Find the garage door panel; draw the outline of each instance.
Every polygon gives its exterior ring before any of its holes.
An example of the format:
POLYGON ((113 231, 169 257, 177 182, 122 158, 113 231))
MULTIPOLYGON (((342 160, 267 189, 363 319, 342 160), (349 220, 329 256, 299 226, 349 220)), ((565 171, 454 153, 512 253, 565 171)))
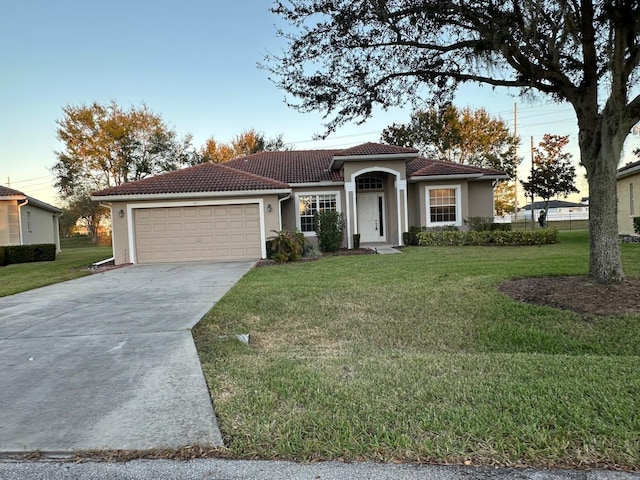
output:
POLYGON ((193 206, 187 207, 166 207, 134 210, 136 256, 139 263, 183 261, 252 259, 258 259, 262 253, 258 204, 240 205, 193 206))

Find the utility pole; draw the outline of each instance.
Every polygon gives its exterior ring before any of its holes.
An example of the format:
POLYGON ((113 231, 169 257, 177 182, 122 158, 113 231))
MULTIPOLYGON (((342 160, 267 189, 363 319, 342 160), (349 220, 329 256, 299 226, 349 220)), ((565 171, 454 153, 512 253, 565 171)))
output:
POLYGON ((7 187, 11 188, 9 187, 11 187, 10 181, 10 177, 7 177, 7 187))
POLYGON ((515 197, 514 208, 514 219, 517 224, 518 200, 518 154, 517 125, 517 103, 514 103, 514 178, 514 193, 515 197))
MULTIPOLYGON (((531 151, 531 178, 532 186, 533 188, 534 176, 534 150, 533 135, 530 139, 531 147, 530 145, 531 151)), ((534 208, 534 190, 532 187, 531 198, 531 221, 532 231, 535 227, 534 208)))

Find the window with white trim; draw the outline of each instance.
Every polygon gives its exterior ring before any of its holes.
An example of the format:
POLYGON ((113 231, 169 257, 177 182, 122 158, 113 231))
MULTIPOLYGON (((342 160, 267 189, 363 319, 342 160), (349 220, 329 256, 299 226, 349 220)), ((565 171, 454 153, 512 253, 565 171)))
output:
POLYGON ((314 216, 316 212, 329 211, 339 211, 338 205, 339 201, 337 193, 311 193, 307 194, 300 194, 296 195, 298 207, 298 225, 301 232, 306 233, 314 233, 314 216))
POLYGON ((426 188, 426 202, 427 216, 426 223, 428 227, 437 226, 454 225, 459 226, 462 224, 460 206, 461 202, 460 197, 460 186, 435 186, 426 188))
POLYGON ((634 216, 634 192, 633 183, 630 183, 629 188, 630 209, 630 216, 634 216))

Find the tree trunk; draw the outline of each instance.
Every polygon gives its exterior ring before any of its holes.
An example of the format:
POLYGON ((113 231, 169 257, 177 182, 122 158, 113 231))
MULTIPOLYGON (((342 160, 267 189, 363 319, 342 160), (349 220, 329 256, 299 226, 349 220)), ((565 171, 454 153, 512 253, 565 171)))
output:
POLYGON ((589 274, 597 283, 609 284, 624 281, 624 275, 619 246, 619 235, 617 217, 617 199, 616 186, 617 166, 622 146, 616 148, 617 141, 603 132, 596 158, 592 158, 587 161, 590 150, 581 144, 581 154, 588 173, 589 193, 590 262, 589 274))

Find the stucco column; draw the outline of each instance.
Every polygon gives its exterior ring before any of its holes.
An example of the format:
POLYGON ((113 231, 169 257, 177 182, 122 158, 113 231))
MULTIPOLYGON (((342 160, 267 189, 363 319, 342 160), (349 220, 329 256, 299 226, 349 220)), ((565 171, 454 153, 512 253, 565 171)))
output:
POLYGON ((407 180, 396 180, 395 184, 396 188, 397 198, 398 239, 398 245, 403 245, 402 233, 408 230, 408 211, 407 207, 408 203, 407 190, 407 180))
POLYGON ((346 199, 345 200, 346 209, 345 216, 346 216, 345 220, 347 232, 347 245, 348 249, 352 249, 353 245, 352 232, 357 234, 356 186, 355 182, 345 182, 344 186, 346 199))

